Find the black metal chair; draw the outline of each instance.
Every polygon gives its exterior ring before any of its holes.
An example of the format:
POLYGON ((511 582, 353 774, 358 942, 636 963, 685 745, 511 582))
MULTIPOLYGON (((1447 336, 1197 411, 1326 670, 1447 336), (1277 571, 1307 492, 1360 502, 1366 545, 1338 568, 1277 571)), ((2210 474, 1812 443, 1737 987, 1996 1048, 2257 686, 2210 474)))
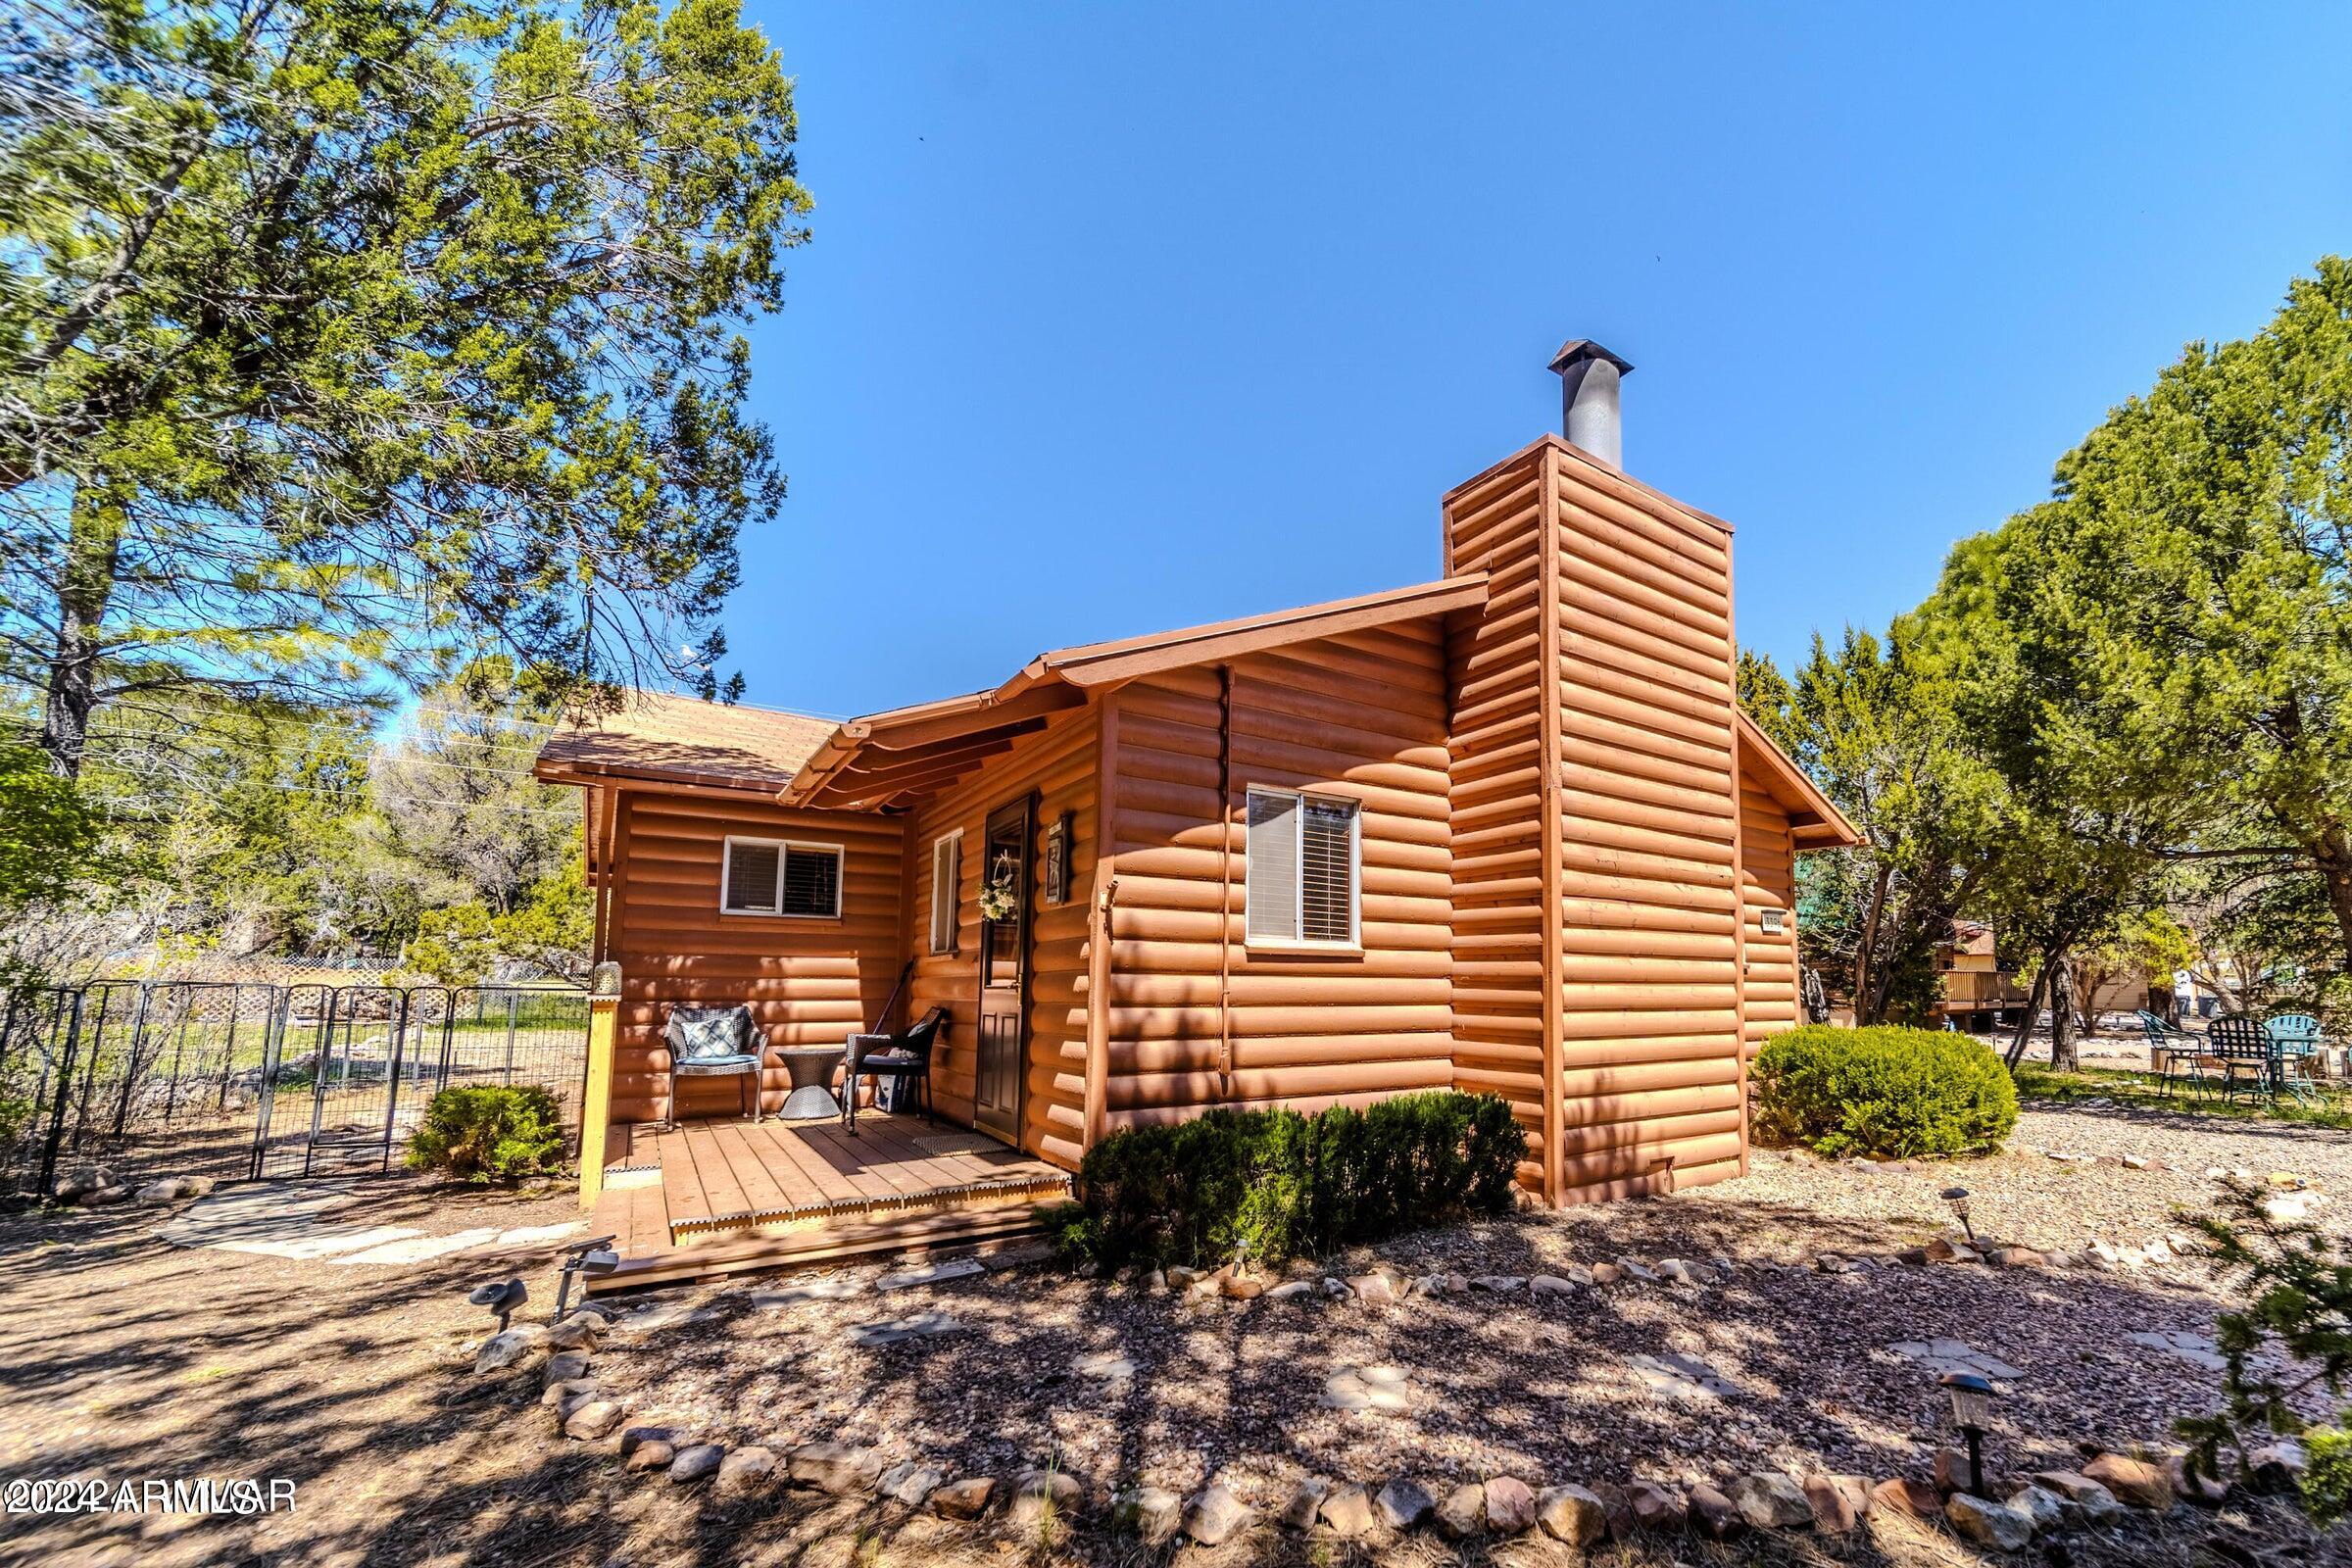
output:
POLYGON ((893 1078, 911 1088, 918 1098, 927 1123, 936 1125, 929 1086, 929 1075, 934 1050, 949 1028, 951 1016, 947 1006, 934 1006, 916 1023, 898 1035, 865 1033, 849 1037, 843 1095, 843 1118, 850 1134, 856 1136, 858 1080, 862 1077, 893 1078))
POLYGON ((669 1123, 677 1125, 679 1079, 688 1076, 743 1076, 747 1081, 748 1109, 755 1124, 760 1120, 760 1093, 764 1049, 754 1044, 754 1023, 749 1006, 713 1007, 672 1004, 664 1023, 663 1039, 669 1054, 669 1123))
POLYGON ((2275 1098, 2279 1088, 2279 1061, 2278 1046, 2260 1020, 2245 1014, 2217 1016, 2208 1023, 2206 1056, 2219 1064, 2222 1072, 2221 1087, 2226 1099, 2233 1101, 2242 1087, 2265 1099, 2275 1098))

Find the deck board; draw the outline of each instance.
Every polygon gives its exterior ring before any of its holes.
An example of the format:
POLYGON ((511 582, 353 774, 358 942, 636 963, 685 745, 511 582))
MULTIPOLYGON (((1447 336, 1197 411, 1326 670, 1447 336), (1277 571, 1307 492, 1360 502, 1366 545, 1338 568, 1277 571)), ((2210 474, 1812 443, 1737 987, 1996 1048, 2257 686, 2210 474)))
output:
POLYGON ((788 1127, 779 1129, 777 1141, 780 1151, 809 1185, 820 1203, 850 1202, 860 1197, 855 1186, 795 1130, 788 1127))
POLYGON ((918 1247, 926 1235, 1001 1236, 1033 1226, 1031 1207, 1066 1195, 1067 1174, 1045 1160, 993 1143, 978 1150, 925 1150, 920 1140, 972 1135, 915 1118, 874 1112, 861 1116, 856 1138, 834 1122, 701 1120, 674 1127, 638 1126, 608 1144, 636 1174, 607 1192, 595 1209, 598 1230, 613 1234, 624 1263, 607 1290, 755 1268, 806 1266, 846 1250, 863 1254, 886 1250, 893 1236, 918 1247))
POLYGON ((755 1128, 738 1125, 725 1126, 717 1132, 717 1141, 726 1152, 730 1167, 744 1194, 746 1201, 754 1211, 771 1211, 792 1206, 792 1200, 768 1167, 767 1157, 771 1143, 752 1138, 754 1132, 765 1133, 764 1124, 755 1128))

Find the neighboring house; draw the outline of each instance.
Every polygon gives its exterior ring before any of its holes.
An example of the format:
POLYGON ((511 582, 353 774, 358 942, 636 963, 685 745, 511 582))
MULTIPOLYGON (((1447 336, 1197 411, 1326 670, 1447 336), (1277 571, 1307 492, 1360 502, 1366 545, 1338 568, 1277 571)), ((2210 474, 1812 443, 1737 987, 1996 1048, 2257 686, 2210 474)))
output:
POLYGON ((1995 933, 1985 924, 1966 920, 1953 922, 1950 939, 1936 945, 1935 957, 1941 984, 1934 1011, 1938 1021, 1972 1033, 1988 1033, 2008 1022, 2030 1002, 2029 988, 2020 982, 2014 964, 2003 961, 1996 953, 1995 933))
MULTIPOLYGON (((1949 939, 1935 946, 1935 958, 1942 988, 1933 1010, 1936 1020, 1962 1031, 1982 1034, 2012 1026, 2031 999, 2029 985, 2021 979, 2014 964, 1998 956, 1995 930, 1980 921, 1954 920, 1949 939)), ((2150 987, 2144 979, 2126 976, 2102 983, 2093 997, 2092 1014, 2129 1013, 2150 1005, 2150 987)))
MULTIPOLYGON (((955 1020, 934 1075, 940 1111, 1064 1168, 1106 1132, 1222 1105, 1326 1105, 1446 1086, 1505 1096, 1531 1135, 1526 1185, 1555 1202, 1722 1180, 1746 1164, 1745 1066, 1759 1041, 1796 1021, 1793 856, 1857 841, 1850 825, 1735 707, 1731 526, 1628 477, 1617 466, 1616 358, 1575 342, 1559 355, 1572 443, 1547 434, 1445 495, 1439 579, 1378 594, 1040 655, 995 689, 841 722, 654 696, 547 743, 538 775, 584 787, 600 950, 625 976, 612 1111, 621 1122, 734 1111, 731 1084, 669 1106, 661 1025, 668 1004, 747 1002, 773 1046, 830 1044, 874 1021, 909 961, 901 1018, 945 1004, 955 1020)), ((788 1080, 771 1066, 764 1102, 779 1104, 788 1080)))

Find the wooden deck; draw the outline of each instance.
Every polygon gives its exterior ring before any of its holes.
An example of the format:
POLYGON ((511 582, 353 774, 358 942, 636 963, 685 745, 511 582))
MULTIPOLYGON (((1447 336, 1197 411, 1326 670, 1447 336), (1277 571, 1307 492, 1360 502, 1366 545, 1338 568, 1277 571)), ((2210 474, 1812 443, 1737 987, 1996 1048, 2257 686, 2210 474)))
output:
POLYGON ((805 1266, 864 1256, 1004 1241, 1034 1230, 1033 1207, 1068 1194, 1067 1175, 1047 1162, 966 1130, 914 1117, 863 1112, 855 1138, 835 1122, 706 1120, 674 1128, 645 1124, 613 1128, 608 1138, 606 1178, 591 1229, 615 1236, 622 1267, 589 1286, 596 1294, 745 1270, 805 1266))

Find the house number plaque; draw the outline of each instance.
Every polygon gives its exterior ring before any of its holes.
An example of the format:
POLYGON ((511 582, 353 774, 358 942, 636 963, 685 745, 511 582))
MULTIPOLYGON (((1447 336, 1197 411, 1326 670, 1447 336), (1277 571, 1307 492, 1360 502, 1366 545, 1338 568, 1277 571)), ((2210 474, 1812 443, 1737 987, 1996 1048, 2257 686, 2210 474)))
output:
POLYGON ((1068 901, 1070 880, 1069 852, 1072 827, 1072 812, 1064 811, 1048 826, 1045 843, 1045 896, 1048 904, 1058 905, 1068 901))

